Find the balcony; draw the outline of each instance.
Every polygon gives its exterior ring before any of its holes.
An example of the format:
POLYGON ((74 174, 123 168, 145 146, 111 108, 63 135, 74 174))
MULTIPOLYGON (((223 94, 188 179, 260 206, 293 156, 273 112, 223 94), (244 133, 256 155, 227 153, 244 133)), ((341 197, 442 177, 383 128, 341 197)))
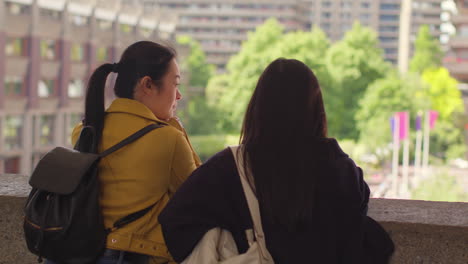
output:
POLYGON ((468 60, 461 61, 461 60, 457 62, 445 62, 444 65, 448 70, 453 77, 461 81, 468 82, 468 60))
POLYGON ((245 33, 207 33, 191 32, 187 34, 198 40, 235 40, 242 41, 247 40, 247 34, 245 33))
POLYGON ((468 36, 455 36, 451 38, 449 43, 450 45, 453 49, 464 48, 468 48, 468 36))
POLYGON ((455 26, 460 25, 468 24, 468 17, 465 13, 464 15, 457 15, 453 16, 451 20, 452 22, 455 26))
MULTIPOLYGON (((395 252, 390 263, 444 263, 459 264, 466 263, 466 246, 468 242, 468 203, 429 202, 425 201, 380 199, 371 199, 369 206, 369 215, 381 224, 391 236, 395 245, 395 252)), ((24 203, 29 190, 28 177, 19 175, 0 175, 0 223, 0 240, 5 243, 0 243, 0 252, 5 263, 34 263, 37 258, 28 252, 25 245, 22 224, 24 203)))
POLYGON ((262 17, 269 18, 267 17, 295 18, 298 14, 293 10, 287 10, 281 11, 283 10, 267 9, 262 10, 256 9, 225 9, 218 10, 220 9, 195 9, 193 10, 187 9, 180 11, 179 16, 195 16, 200 17, 198 16, 215 17, 262 17))

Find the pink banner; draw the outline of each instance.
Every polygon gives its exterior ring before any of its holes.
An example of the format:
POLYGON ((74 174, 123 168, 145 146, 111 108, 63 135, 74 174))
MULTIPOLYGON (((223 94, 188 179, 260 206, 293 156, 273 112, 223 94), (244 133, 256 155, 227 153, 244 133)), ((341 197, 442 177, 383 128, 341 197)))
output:
POLYGON ((408 119, 409 121, 409 116, 408 112, 398 112, 394 115, 399 118, 399 139, 402 140, 407 139, 409 134, 409 128, 408 123, 409 125, 408 119))
POLYGON ((431 110, 430 112, 429 110, 429 126, 431 130, 434 128, 436 121, 438 118, 438 112, 436 111, 431 110))

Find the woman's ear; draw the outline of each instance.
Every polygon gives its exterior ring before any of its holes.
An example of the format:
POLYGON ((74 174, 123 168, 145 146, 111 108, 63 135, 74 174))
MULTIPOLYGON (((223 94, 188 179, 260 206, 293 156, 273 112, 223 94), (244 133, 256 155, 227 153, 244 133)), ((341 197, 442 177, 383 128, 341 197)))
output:
POLYGON ((144 92, 146 94, 151 93, 153 89, 152 88, 153 84, 154 85, 152 78, 148 76, 144 76, 140 81, 140 86, 144 92))

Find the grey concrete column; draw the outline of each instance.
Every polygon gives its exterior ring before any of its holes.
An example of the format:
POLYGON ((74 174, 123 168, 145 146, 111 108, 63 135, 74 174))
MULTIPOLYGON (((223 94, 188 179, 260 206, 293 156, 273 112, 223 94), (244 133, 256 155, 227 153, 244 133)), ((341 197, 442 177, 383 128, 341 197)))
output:
POLYGON ((88 66, 87 69, 86 79, 88 80, 89 78, 92 74, 96 66, 96 43, 97 27, 98 27, 95 14, 95 9, 93 9, 92 13, 89 18, 89 25, 90 29, 89 34, 89 40, 86 45, 87 52, 86 53, 86 62, 88 66))
POLYGON ((398 68, 401 73, 407 73, 408 71, 410 51, 410 42, 411 28, 412 6, 412 0, 402 0, 401 5, 400 11, 399 33, 398 56, 398 68))
POLYGON ((65 126, 65 118, 66 114, 64 110, 63 109, 59 109, 59 110, 55 115, 53 137, 53 144, 59 146, 65 146, 65 140, 66 134, 65 136, 66 131, 65 126))
MULTIPOLYGON (((111 47, 111 56, 110 61, 113 62, 117 62, 119 61, 121 44, 121 36, 120 25, 118 15, 117 15, 114 22, 113 23, 113 44, 111 47)), ((105 93, 106 94, 106 98, 113 98, 114 96, 114 87, 117 75, 118 74, 112 74, 108 80, 105 93)))
POLYGON ((29 50, 29 63, 27 73, 27 77, 26 94, 28 98, 28 108, 34 108, 38 106, 38 84, 40 76, 40 40, 37 35, 37 31, 39 16, 39 9, 38 5, 37 0, 34 0, 31 6, 31 14, 30 33, 28 38, 29 50))
MULTIPOLYGON (((4 149, 4 134, 3 134, 5 122, 5 116, 2 112, 2 114, 0 114, 0 152, 1 154, 4 149)), ((3 158, 0 154, 0 161, 3 161, 3 158)), ((0 169, 0 173, 3 173, 2 169, 1 171, 0 169)), ((3 166, 2 167, 3 169, 3 166)))
POLYGON ((22 134, 22 153, 20 161, 20 174, 25 175, 30 175, 32 168, 32 162, 33 144, 32 143, 33 135, 30 134, 33 133, 33 116, 32 112, 28 111, 24 115, 24 124, 22 134))
POLYGON ((6 35, 4 31, 5 20, 4 17, 5 17, 4 0, 0 0, 0 109, 3 109, 4 101, 4 96, 5 96, 4 92, 5 88, 4 86, 5 74, 5 70, 6 58, 5 49, 6 35))
POLYGON ((62 19, 62 26, 61 39, 59 40, 60 52, 60 60, 61 66, 59 76, 59 87, 58 91, 59 103, 60 108, 65 108, 68 104, 68 88, 70 76, 71 64, 71 60, 70 56, 71 52, 70 33, 70 27, 68 7, 68 1, 64 8, 62 19))

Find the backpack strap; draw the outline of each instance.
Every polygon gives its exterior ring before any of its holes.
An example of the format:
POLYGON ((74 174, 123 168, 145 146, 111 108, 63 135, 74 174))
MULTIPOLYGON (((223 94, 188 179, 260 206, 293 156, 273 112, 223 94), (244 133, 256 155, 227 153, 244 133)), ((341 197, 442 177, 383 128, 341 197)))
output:
POLYGON ((100 157, 102 158, 112 153, 129 144, 135 141, 146 134, 155 129, 163 127, 165 125, 157 124, 152 124, 143 128, 131 135, 124 139, 118 143, 99 154, 100 157))
MULTIPOLYGON (((165 125, 157 124, 152 124, 143 128, 106 150, 98 155, 102 158, 135 141, 151 131, 155 129, 163 127, 165 125)), ((114 223, 112 228, 108 228, 106 231, 109 233, 130 223, 140 218, 153 208, 156 203, 155 203, 139 211, 130 214, 119 219, 114 223)))
POLYGON ((266 246, 265 236, 264 236, 259 205, 258 200, 254 193, 254 191, 248 181, 247 177, 252 175, 248 167, 246 172, 244 166, 244 161, 242 153, 242 146, 229 146, 233 154, 239 174, 244 193, 246 198, 250 213, 252 218, 254 233, 255 238, 258 243, 260 253, 262 258, 268 261, 273 259, 269 252, 266 246))

